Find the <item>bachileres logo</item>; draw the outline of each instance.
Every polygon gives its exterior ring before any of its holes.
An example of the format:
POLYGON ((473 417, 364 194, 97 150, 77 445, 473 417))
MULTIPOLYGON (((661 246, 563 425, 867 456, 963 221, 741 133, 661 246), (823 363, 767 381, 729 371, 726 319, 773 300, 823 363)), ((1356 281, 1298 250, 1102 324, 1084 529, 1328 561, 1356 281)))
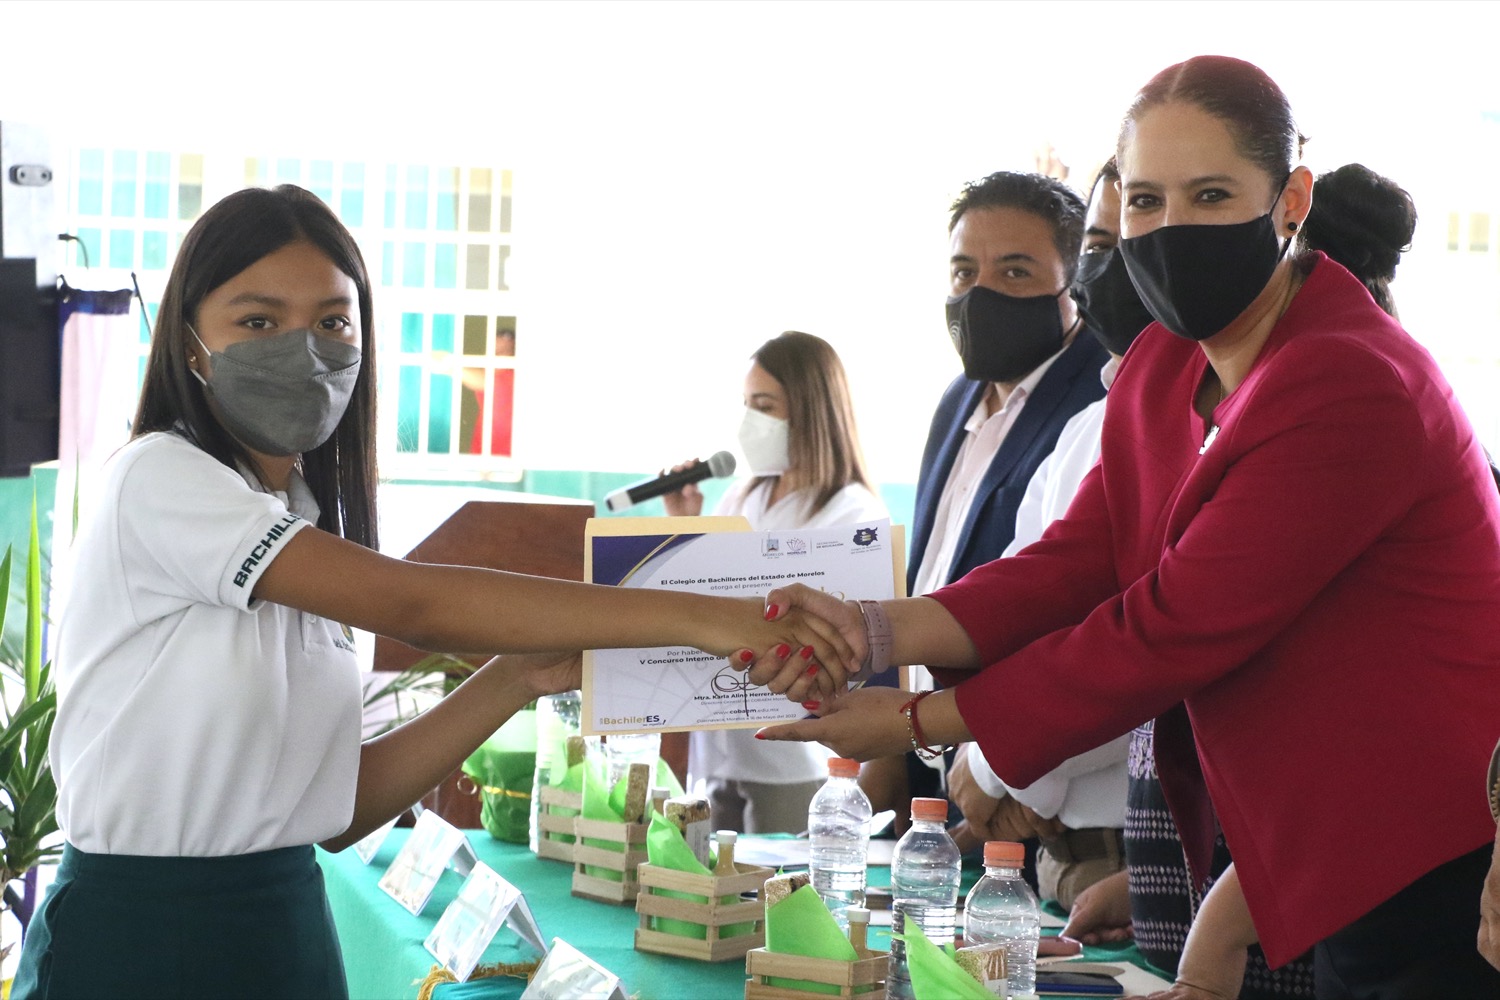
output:
POLYGON ((853 539, 854 544, 861 547, 867 547, 874 544, 878 541, 878 529, 873 527, 859 528, 854 534, 853 539))

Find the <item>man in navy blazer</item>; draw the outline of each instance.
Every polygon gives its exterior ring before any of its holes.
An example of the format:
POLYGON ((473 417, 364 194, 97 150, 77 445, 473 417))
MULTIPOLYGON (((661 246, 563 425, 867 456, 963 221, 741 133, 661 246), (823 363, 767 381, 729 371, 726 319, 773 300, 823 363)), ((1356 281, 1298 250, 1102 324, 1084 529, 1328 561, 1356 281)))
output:
POLYGON ((950 223, 950 295, 947 306, 949 331, 965 370, 946 390, 934 414, 918 477, 908 568, 908 591, 914 595, 929 592, 1000 556, 1013 538, 1016 512, 1030 478, 1055 445, 1062 428, 1072 416, 1105 394, 1099 373, 1108 354, 1088 332, 1068 292, 1081 253, 1086 206, 1076 192, 1045 175, 999 172, 966 186, 952 208, 950 223))
MULTIPOLYGON (((944 392, 934 415, 919 472, 908 563, 908 593, 918 597, 961 577, 972 568, 1000 557, 1014 536, 1016 513, 1030 478, 1053 449, 1067 420, 1105 394, 1099 373, 1108 356, 1098 339, 1087 331, 1069 293, 1084 239, 1086 206, 1082 198, 1063 183, 1040 174, 999 172, 967 185, 952 206, 950 221, 950 293, 947 303, 948 330, 965 370, 944 392)), ((895 807, 904 828, 903 801, 908 796, 944 795, 941 777, 909 753, 906 758, 866 763, 860 780, 880 808, 895 807)), ((1009 801, 1017 840, 1060 832, 1061 827, 1009 801)), ((917 669, 916 689, 934 686, 924 670, 917 669)), ((871 683, 895 683, 892 671, 871 683)))
MULTIPOLYGON (((954 554, 940 585, 956 580, 975 567, 999 557, 1013 539, 1017 509, 1033 473, 1053 449, 1066 421, 1105 394, 1099 373, 1107 355, 1095 337, 1086 333, 1077 334, 1045 373, 985 470, 954 547, 954 554)), ((936 408, 921 463, 915 503, 908 569, 908 593, 916 594, 917 575, 927 549, 941 495, 966 434, 965 423, 993 384, 959 376, 947 387, 936 408)))

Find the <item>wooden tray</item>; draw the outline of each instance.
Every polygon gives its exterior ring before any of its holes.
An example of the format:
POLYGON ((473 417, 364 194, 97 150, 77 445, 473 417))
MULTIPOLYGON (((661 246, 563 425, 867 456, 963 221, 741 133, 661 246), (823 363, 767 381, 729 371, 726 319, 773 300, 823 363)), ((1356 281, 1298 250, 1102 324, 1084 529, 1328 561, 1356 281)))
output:
POLYGON ((537 856, 572 863, 574 859, 574 824, 582 807, 582 792, 571 792, 551 786, 543 786, 539 791, 538 832, 537 856), (572 810, 567 814, 562 814, 559 810, 572 810))
POLYGON ((888 952, 861 950, 859 958, 852 962, 767 952, 762 947, 747 952, 745 1000, 807 1000, 814 997, 834 996, 862 1000, 884 1000, 889 957, 888 952), (820 993, 771 984, 766 980, 772 977, 809 981, 833 987, 837 990, 836 994, 820 993))
POLYGON ((574 874, 572 884, 572 895, 622 905, 633 904, 638 894, 637 868, 647 861, 646 841, 647 825, 584 819, 578 816, 572 825, 577 841, 573 846, 574 874), (621 873, 620 881, 586 872, 587 867, 602 868, 621 873), (586 844, 585 839, 607 841, 620 845, 619 850, 586 844))
POLYGON ((635 950, 713 962, 742 958, 747 952, 764 944, 764 882, 774 874, 773 869, 737 863, 735 875, 699 875, 646 864, 641 865, 637 872, 640 890, 635 903, 641 922, 635 933, 635 950), (691 922, 706 929, 704 939, 653 929, 653 917, 691 922), (751 931, 724 937, 724 928, 742 924, 750 925, 751 931), (704 903, 665 895, 664 890, 704 897, 704 903), (755 892, 756 900, 742 900, 741 893, 755 892))

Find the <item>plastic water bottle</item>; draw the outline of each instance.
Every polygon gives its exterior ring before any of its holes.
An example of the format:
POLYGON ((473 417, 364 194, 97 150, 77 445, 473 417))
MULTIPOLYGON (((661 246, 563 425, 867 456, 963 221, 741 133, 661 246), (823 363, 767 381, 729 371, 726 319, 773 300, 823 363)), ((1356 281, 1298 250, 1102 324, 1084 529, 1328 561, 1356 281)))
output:
POLYGON ((1004 994, 1015 1000, 1035 996, 1036 964, 1039 936, 1039 914, 1037 898, 1020 873, 1024 862, 1024 847, 1020 843, 989 841, 984 846, 985 874, 965 898, 964 935, 966 945, 999 944, 1006 948, 1007 982, 1004 994))
MULTIPOLYGON (((891 871, 892 885, 893 933, 904 933, 911 922, 917 924, 929 940, 940 948, 954 941, 956 933, 956 908, 961 877, 961 854, 944 827, 949 803, 944 799, 913 798, 911 808, 912 824, 895 848, 891 871)), ((887 983, 887 996, 894 998, 913 997, 904 943, 893 939, 887 983)))
POLYGON ((606 764, 606 776, 610 789, 628 774, 630 764, 639 763, 648 765, 650 773, 654 776, 660 753, 660 733, 628 734, 608 734, 604 739, 603 748, 606 764))
POLYGON ((872 805, 858 783, 859 765, 857 761, 832 757, 827 762, 829 778, 811 800, 808 819, 811 883, 843 930, 848 931, 848 908, 864 906, 865 899, 868 845, 872 805))
POLYGON ((539 838, 538 816, 540 809, 541 792, 544 787, 561 783, 567 769, 567 762, 562 757, 568 736, 579 735, 581 719, 581 691, 571 691, 539 698, 536 711, 536 764, 531 802, 529 833, 530 848, 533 852, 537 851, 539 838))

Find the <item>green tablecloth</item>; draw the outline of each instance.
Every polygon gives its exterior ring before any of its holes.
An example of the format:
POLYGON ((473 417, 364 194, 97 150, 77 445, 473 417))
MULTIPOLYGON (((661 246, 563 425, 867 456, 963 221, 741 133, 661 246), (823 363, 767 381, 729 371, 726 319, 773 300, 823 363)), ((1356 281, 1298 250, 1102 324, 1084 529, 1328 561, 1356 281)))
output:
MULTIPOLYGON (((629 994, 642 1000, 743 998, 745 978, 743 961, 708 963, 634 951, 633 942, 638 920, 635 910, 571 896, 571 865, 537 858, 523 846, 499 842, 480 829, 466 833, 479 858, 524 892, 545 939, 560 937, 621 978, 629 994)), ((421 915, 413 916, 377 887, 379 879, 411 832, 396 828, 367 867, 351 849, 336 855, 317 850, 343 950, 352 1000, 412 1000, 435 961, 422 945, 445 908, 453 901, 463 880, 446 870, 421 915)), ((519 997, 523 985, 516 979, 491 979, 440 987, 433 1000, 458 1000, 470 997, 498 1000, 519 997)), ((504 929, 483 956, 482 963, 525 960, 534 956, 504 929)), ((1090 957, 1128 963, 1141 961, 1134 947, 1087 949, 1090 957)), ((869 879, 872 885, 889 885, 889 868, 872 866, 869 879)), ((887 932, 872 930, 872 947, 889 948, 887 932)))

